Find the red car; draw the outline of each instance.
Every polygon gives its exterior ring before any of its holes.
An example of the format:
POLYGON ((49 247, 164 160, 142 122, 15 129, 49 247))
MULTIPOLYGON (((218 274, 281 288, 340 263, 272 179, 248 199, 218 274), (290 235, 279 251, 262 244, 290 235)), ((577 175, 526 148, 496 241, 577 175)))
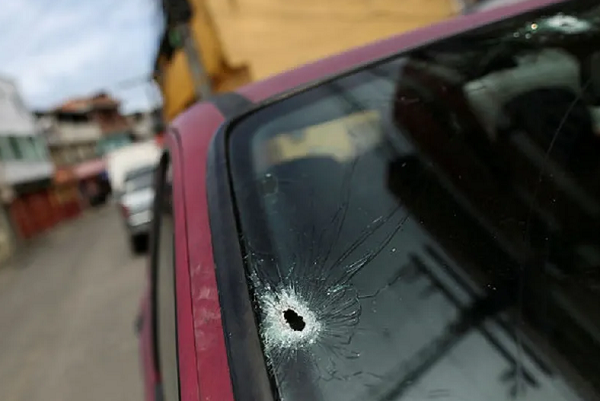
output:
POLYGON ((423 400, 428 399, 473 401, 534 400, 600 400, 600 129, 600 8, 596 0, 533 1, 462 17, 322 60, 191 107, 169 127, 157 176, 148 283, 139 322, 146 400, 219 401, 423 400))

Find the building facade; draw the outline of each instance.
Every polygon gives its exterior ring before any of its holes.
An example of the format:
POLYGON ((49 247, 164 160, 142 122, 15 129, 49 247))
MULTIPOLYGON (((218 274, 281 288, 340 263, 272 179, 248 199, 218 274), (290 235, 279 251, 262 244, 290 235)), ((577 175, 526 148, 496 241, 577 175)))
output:
POLYGON ((78 192, 82 202, 81 206, 103 204, 110 192, 104 159, 104 155, 112 150, 131 143, 135 140, 131 123, 119 110, 119 102, 105 93, 101 93, 94 96, 70 100, 50 111, 37 113, 39 121, 49 145, 51 157, 57 171, 54 181, 55 185, 73 195, 78 192))
POLYGON ((54 169, 44 138, 38 129, 34 115, 25 107, 15 84, 9 79, 0 79, 0 184, 2 199, 2 216, 0 216, 0 260, 6 259, 20 239, 27 239, 49 228, 57 222, 54 201, 51 192, 51 186, 54 169))

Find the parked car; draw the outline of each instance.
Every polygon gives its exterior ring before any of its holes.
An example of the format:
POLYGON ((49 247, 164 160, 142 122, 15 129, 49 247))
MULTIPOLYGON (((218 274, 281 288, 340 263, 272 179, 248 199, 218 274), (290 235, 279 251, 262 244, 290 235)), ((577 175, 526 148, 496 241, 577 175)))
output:
POLYGON ((152 206, 154 202, 154 175, 156 168, 156 164, 146 164, 131 169, 124 173, 123 185, 121 194, 117 201, 122 212, 128 240, 131 248, 135 253, 139 253, 147 247, 153 213, 152 206))
POLYGON ((117 199, 122 195, 125 175, 128 171, 137 167, 157 163, 160 155, 160 146, 154 141, 144 141, 122 146, 113 150, 105 155, 107 174, 113 194, 117 199))
POLYGON ((435 398, 453 400, 600 400, 600 248, 599 121, 600 85, 600 8, 596 0, 560 1, 531 1, 459 18, 334 56, 193 106, 170 125, 157 171, 149 273, 138 326, 146 400, 290 400, 410 400, 435 398))

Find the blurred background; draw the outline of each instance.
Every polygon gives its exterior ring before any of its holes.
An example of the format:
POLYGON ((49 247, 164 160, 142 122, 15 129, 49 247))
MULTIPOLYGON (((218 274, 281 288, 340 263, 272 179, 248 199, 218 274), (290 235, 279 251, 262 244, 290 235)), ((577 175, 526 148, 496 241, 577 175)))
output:
MULTIPOLYGON (((192 0, 187 1, 151 0, 3 0, 0 9, 0 212, 0 399, 4 401, 139 400, 143 398, 134 323, 144 284, 145 258, 138 231, 124 229, 123 219, 131 217, 131 205, 123 201, 129 192, 137 192, 147 187, 142 178, 144 171, 128 176, 132 163, 156 160, 162 145, 165 124, 198 100, 347 49, 468 12, 513 0, 483 2, 452 0, 192 0)), ((136 214, 142 225, 150 217, 136 214)))

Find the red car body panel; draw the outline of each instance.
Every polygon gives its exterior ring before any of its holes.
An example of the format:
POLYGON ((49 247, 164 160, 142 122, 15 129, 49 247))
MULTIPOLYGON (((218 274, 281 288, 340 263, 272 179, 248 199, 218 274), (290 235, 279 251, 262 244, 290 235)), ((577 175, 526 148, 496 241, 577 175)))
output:
MULTIPOLYGON (((201 104, 194 107, 175 121, 172 128, 179 132, 192 132, 193 134, 179 135, 179 155, 178 171, 173 178, 178 177, 183 185, 179 185, 178 194, 174 194, 174 202, 176 206, 176 223, 177 287, 179 359, 181 400, 233 400, 216 280, 209 221, 206 186, 206 161, 211 138, 224 120, 215 107, 209 104, 201 104), (180 258, 181 252, 186 254, 180 258)), ((175 189, 178 182, 174 182, 175 189)))
MULTIPOLYGON (((225 118, 213 104, 207 102, 194 105, 174 121, 165 140, 165 147, 171 152, 173 172, 173 200, 175 219, 176 289, 180 392, 182 401, 234 401, 215 272, 207 195, 207 159, 211 142, 219 127, 225 122, 225 118)), ((525 2, 453 19, 437 25, 394 37, 319 61, 241 88, 237 92, 251 101, 256 103, 310 83, 379 59, 449 36, 545 5, 561 2, 558 0, 532 0, 525 2)), ((154 391, 159 379, 154 367, 149 299, 148 295, 142 307, 145 320, 141 335, 142 359, 144 365, 145 385, 147 400, 154 400, 154 391)))

